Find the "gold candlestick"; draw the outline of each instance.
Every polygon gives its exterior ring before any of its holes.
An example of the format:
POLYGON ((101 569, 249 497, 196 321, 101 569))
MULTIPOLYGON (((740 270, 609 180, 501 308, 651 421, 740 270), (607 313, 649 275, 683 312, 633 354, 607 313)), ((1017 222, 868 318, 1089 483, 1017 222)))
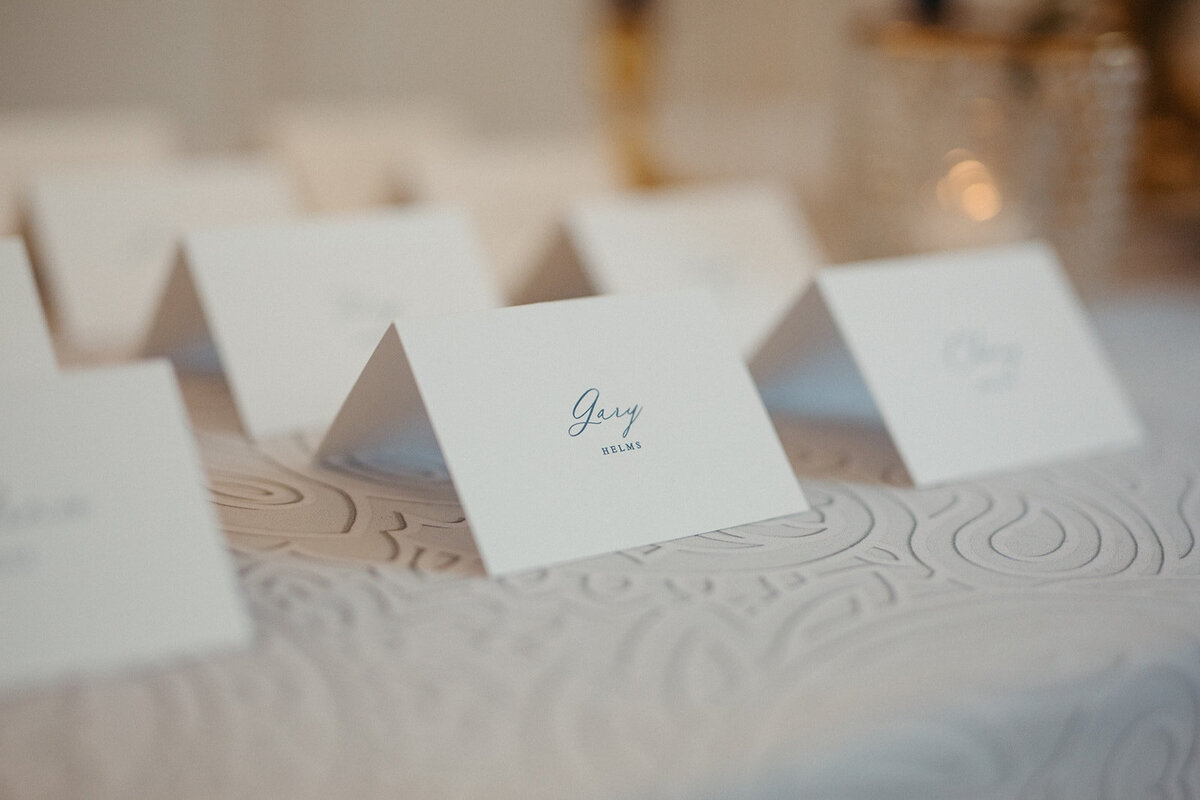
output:
POLYGON ((662 175, 655 165, 651 143, 650 120, 651 89, 654 53, 652 7, 650 0, 607 0, 605 26, 600 39, 599 56, 609 131, 630 183, 641 188, 662 183, 662 175))

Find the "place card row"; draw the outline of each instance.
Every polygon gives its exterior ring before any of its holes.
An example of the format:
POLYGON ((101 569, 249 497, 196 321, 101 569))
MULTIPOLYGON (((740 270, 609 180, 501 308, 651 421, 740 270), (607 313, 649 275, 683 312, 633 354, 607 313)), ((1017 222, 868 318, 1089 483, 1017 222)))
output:
MULTIPOLYGON (((1142 430, 1050 248, 1037 243, 827 267, 787 194, 766 185, 683 190, 581 203, 565 219, 558 246, 528 288, 546 301, 504 308, 465 213, 423 206, 364 215, 266 221, 192 229, 175 241, 169 273, 149 307, 143 355, 170 357, 179 369, 223 371, 245 430, 257 440, 304 431, 322 436, 315 458, 332 467, 353 458, 399 473, 436 464, 449 474, 488 573, 503 574, 806 511, 808 507, 759 394, 784 375, 801 387, 814 354, 843 351, 918 487, 1138 445, 1142 430)), ((251 631, 220 542, 171 368, 164 360, 58 374, 28 261, 18 239, 0 240, 0 376, 6 400, 0 424, 0 590, 10 598, 2 624, 9 652, 0 661, 0 686, 247 642, 251 631)), ((104 282, 88 274, 82 303, 104 282)), ((77 277, 68 268, 57 275, 60 287, 77 277)))

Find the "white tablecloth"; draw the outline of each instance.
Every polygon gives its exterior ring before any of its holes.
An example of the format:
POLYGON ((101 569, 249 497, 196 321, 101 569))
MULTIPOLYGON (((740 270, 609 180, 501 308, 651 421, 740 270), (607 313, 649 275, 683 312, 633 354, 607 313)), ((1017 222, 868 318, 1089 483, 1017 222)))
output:
POLYGON ((899 461, 878 432, 845 424, 780 420, 781 433, 814 510, 797 517, 713 533, 504 579, 484 579, 453 491, 437 470, 389 483, 364 463, 320 470, 308 463, 313 437, 298 436, 252 447, 235 429, 228 394, 212 380, 184 380, 212 487, 259 633, 253 650, 0 698, 0 797, 576 798, 641 797, 1200 797, 1200 302, 1194 297, 1136 296, 1096 311, 1096 322, 1153 435, 1148 449, 924 491, 898 486, 899 461))

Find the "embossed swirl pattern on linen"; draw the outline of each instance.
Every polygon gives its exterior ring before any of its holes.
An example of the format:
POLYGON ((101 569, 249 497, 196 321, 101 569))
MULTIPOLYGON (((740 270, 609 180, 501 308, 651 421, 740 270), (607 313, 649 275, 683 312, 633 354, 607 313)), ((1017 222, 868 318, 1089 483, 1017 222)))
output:
MULTIPOLYGON (((1200 439, 1194 432, 1200 384, 1182 394, 1182 371, 1171 382, 1177 415, 1150 449, 925 491, 902 488, 895 459, 867 435, 784 436, 813 509, 804 514, 493 580, 484 579, 452 486, 433 468, 397 478, 369 463, 313 466, 311 436, 251 444, 233 432, 203 429, 199 441, 220 521, 235 548, 241 586, 259 632, 253 649, 0 698, 0 796, 33 797, 552 798, 744 796, 781 797, 1200 797, 1200 608, 1195 601, 1200 560, 1200 439)), ((1178 338, 1154 345, 1154 354, 1179 351, 1178 338)), ((1154 394, 1149 378, 1130 389, 1154 394)))
POLYGON ((1195 574, 1194 533, 1199 510, 1193 495, 1196 466, 1176 452, 1161 448, 1147 452, 1124 454, 961 485, 927 494, 919 503, 940 495, 943 504, 929 510, 927 522, 913 539, 913 553, 923 561, 971 585, 1042 583, 1109 576, 1138 576, 1164 574, 1195 574))
MULTIPOLYGON (((894 555, 896 569, 918 565, 941 578, 986 585, 1053 581, 1121 574, 1138 575, 1195 571, 1194 521, 1200 514, 1195 462, 1183 453, 1161 451, 1117 456, 926 491, 872 485, 803 480, 812 509, 803 514, 647 546, 589 560, 563 569, 621 573, 729 573, 733 571, 772 571, 809 565, 860 549, 882 549, 894 555)), ((421 475, 406 483, 374 470, 346 471, 312 464, 309 449, 297 438, 266 448, 219 438, 204 449, 214 499, 233 546, 247 551, 284 550, 320 558, 400 565, 455 574, 482 574, 466 520, 448 482, 421 475)))

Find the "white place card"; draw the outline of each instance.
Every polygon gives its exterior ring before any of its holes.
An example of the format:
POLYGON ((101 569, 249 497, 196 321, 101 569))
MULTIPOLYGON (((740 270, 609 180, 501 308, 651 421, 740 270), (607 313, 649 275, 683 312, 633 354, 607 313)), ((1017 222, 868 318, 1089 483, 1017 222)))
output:
POLYGON ((0 237, 0 380, 51 375, 57 371, 56 361, 41 305, 23 243, 18 237, 0 237))
POLYGON ((107 164, 141 164, 162 163, 179 152, 182 138, 176 125, 156 112, 142 109, 110 109, 35 109, 0 113, 0 234, 16 233, 19 229, 19 207, 26 182, 34 175, 47 170, 107 164))
POLYGON ((500 306, 499 294, 486 270, 466 219, 460 213, 439 209, 414 210, 210 229, 186 234, 146 346, 148 355, 171 355, 185 364, 201 345, 215 345, 245 429, 254 438, 328 424, 374 349, 380 334, 392 320, 500 306))
POLYGON ((453 203, 467 209, 479 231, 488 263, 494 266, 502 291, 511 298, 523 287, 554 240, 555 227, 564 212, 575 199, 614 192, 620 184, 620 170, 602 141, 589 137, 564 136, 547 138, 448 142, 426 152, 412 171, 401 177, 409 181, 415 200, 453 203))
POLYGON ((307 207, 317 212, 346 211, 393 204, 412 198, 411 174, 430 152, 444 148, 448 142, 463 141, 467 125, 454 108, 433 100, 406 100, 402 102, 366 101, 288 104, 274 108, 262 124, 261 136, 263 147, 290 165, 296 175, 307 207))
POLYGON ((0 687, 4 689, 101 670, 150 664, 165 659, 248 645, 252 634, 209 498, 170 364, 160 361, 70 374, 49 380, 5 385, 0 415, 0 653, 0 687))
POLYGON ((714 324, 714 306, 705 293, 690 291, 641 296, 614 296, 529 305, 473 314, 415 320, 389 327, 317 452, 321 460, 353 455, 403 470, 443 462, 453 480, 486 568, 495 575, 805 511, 807 505, 745 367, 721 325, 714 324))
POLYGON ((802 293, 824 259, 820 247, 787 190, 767 182, 687 188, 590 200, 576 204, 567 215, 565 232, 570 247, 554 250, 519 298, 526 302, 589 294, 628 293, 700 287, 710 290, 744 357, 752 356, 802 293))
POLYGON ((262 161, 204 160, 153 167, 111 167, 41 175, 32 182, 29 197, 29 217, 34 246, 62 334, 74 348, 84 351, 129 351, 143 340, 170 268, 178 236, 187 228, 275 219, 292 215, 298 208, 290 181, 278 167, 262 161))
POLYGON ((797 358, 828 315, 844 341, 915 484, 935 484, 1139 445, 1143 431, 1053 253, 1042 243, 1027 243, 993 248, 900 258, 831 268, 819 272, 816 289, 794 309, 751 365, 757 381, 767 382, 788 358, 797 358))

